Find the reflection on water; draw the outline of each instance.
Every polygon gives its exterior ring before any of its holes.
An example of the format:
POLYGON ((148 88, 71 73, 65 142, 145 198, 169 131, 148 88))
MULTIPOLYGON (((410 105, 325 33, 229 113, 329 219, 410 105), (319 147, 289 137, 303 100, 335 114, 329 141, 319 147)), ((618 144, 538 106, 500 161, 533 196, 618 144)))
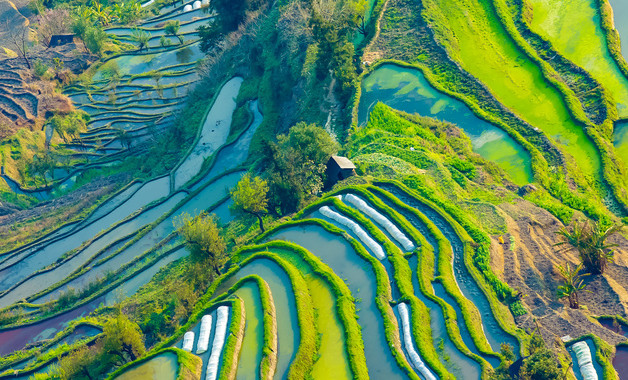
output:
POLYGON ((628 59, 628 22, 625 20, 628 20, 628 1, 624 0, 608 0, 613 10, 614 20, 614 25, 619 33, 621 42, 621 48, 622 54, 627 61, 628 59))
POLYGON ((391 64, 387 64, 380 67, 366 77, 362 84, 362 92, 358 112, 358 120, 360 125, 364 125, 367 121, 368 113, 376 103, 380 101, 398 110, 432 117, 455 124, 464 130, 471 140, 474 151, 486 159, 493 161, 509 173, 514 182, 521 185, 530 182, 532 178, 532 173, 529 154, 515 141, 507 133, 491 124, 484 121, 475 116, 465 104, 433 89, 418 69, 402 68, 391 64))

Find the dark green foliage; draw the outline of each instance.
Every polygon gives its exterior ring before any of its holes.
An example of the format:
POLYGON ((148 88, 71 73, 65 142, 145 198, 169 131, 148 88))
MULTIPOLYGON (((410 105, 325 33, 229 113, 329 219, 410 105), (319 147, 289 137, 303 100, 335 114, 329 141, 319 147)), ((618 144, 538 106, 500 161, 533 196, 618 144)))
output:
POLYGON ((524 359, 519 368, 518 373, 514 371, 516 376, 512 376, 509 370, 516 358, 510 345, 502 344, 500 352, 503 357, 502 363, 489 378, 492 380, 553 380, 561 379, 563 374, 558 366, 558 362, 551 352, 546 346, 541 336, 533 332, 528 349, 531 355, 524 359))
POLYGON ((277 143, 267 141, 263 147, 261 157, 258 163, 258 169, 264 172, 270 188, 269 195, 269 211, 284 214, 296 211, 311 196, 318 193, 322 189, 324 182, 325 165, 330 156, 338 150, 338 145, 325 130, 313 124, 300 123, 291 128, 288 135, 279 135, 277 143))

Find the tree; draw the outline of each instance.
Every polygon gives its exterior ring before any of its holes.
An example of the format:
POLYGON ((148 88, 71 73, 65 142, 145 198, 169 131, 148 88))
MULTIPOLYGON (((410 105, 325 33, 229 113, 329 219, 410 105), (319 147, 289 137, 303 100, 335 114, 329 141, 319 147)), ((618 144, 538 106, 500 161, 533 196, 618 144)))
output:
POLYGON ((68 10, 63 8, 56 8, 54 9, 48 9, 38 16, 37 29, 39 42, 46 47, 50 47, 51 36, 58 34, 64 34, 70 32, 71 22, 72 21, 68 10))
POLYGON ((126 147, 127 150, 130 150, 132 143, 132 137, 128 131, 122 128, 120 128, 116 130, 116 137, 120 142, 123 147, 126 147))
POLYGON ((259 177, 251 177, 251 175, 246 173, 236 186, 236 188, 231 191, 231 195, 233 202, 231 209, 237 213, 243 214, 241 213, 252 215, 258 218, 261 232, 264 232, 262 215, 267 212, 268 201, 267 196, 269 189, 267 181, 259 177))
POLYGON ((184 213, 174 220, 174 224, 179 234, 186 242, 194 260, 211 267, 210 278, 212 282, 215 275, 219 275, 222 267, 226 262, 228 258, 226 252, 226 245, 220 233, 216 215, 204 212, 194 217, 184 213))
POLYGON ((620 231, 624 226, 619 224, 606 228, 601 225, 600 222, 594 222, 592 226, 589 222, 575 223, 571 232, 565 228, 561 229, 558 233, 563 240, 555 245, 560 246, 566 245, 568 249, 574 249, 579 253, 581 261, 589 273, 594 274, 602 274, 607 266, 608 262, 612 262, 613 258, 613 251, 610 249, 617 246, 617 244, 607 244, 606 241, 608 237, 620 231))
POLYGON ((134 28, 132 34, 132 39, 137 43, 138 47, 138 51, 142 51, 143 49, 148 47, 148 45, 150 38, 150 34, 143 30, 136 28, 134 28))
POLYGON ((124 365, 125 363, 136 360, 146 352, 143 336, 139 327, 136 323, 133 322, 119 310, 116 317, 111 319, 104 325, 103 330, 104 336, 102 339, 102 344, 103 354, 107 356, 108 362, 118 366, 124 365))
POLYGON ((84 44, 89 51, 94 54, 100 54, 104 45, 107 35, 103 29, 99 27, 89 27, 85 32, 83 39, 84 44))
POLYGON ((579 274, 582 268, 582 264, 580 264, 572 270, 568 262, 565 267, 558 265, 557 268, 565 284, 558 286, 558 299, 568 298, 569 302, 570 308, 575 309, 579 308, 578 292, 584 289, 586 285, 582 279, 587 274, 579 274))
POLYGON ((91 349, 85 346, 83 346, 78 349, 59 359, 59 365, 61 378, 65 380, 80 379, 85 379, 93 380, 97 379, 97 365, 99 361, 99 355, 96 354, 96 348, 91 349))
POLYGON ((168 20, 164 26, 164 30, 166 35, 170 35, 174 36, 178 38, 181 45, 183 42, 183 37, 179 34, 180 26, 180 21, 178 20, 168 20))
POLYGON ((5 24, 6 38, 9 42, 9 46, 24 60, 29 70, 32 68, 29 57, 28 58, 30 40, 29 42, 29 33, 28 20, 23 24, 18 25, 20 26, 14 26, 10 25, 8 19, 5 24))
POLYGON ((211 22, 208 26, 202 25, 197 28, 197 32, 200 40, 200 50, 205 53, 206 53, 216 48, 224 35, 223 31, 219 24, 215 22, 211 22))
POLYGON ((300 207, 307 198, 320 192, 324 183, 325 165, 330 156, 338 150, 338 145, 324 129, 314 124, 299 123, 290 129, 288 135, 279 135, 277 143, 266 141, 262 147, 261 159, 258 163, 258 169, 265 172, 265 176, 269 184, 269 208, 273 213, 278 207, 283 215, 294 211, 300 207))

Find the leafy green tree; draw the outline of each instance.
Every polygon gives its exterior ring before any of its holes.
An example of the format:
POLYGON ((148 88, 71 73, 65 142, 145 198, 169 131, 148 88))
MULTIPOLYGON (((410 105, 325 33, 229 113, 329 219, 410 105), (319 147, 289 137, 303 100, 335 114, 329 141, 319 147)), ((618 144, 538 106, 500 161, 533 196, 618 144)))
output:
POLYGON ((572 269, 568 262, 565 267, 558 265, 557 268, 563 280, 563 285, 558 286, 558 299, 567 298, 569 301, 570 308, 575 309, 579 308, 578 292, 585 289, 586 285, 582 279, 582 278, 588 274, 580 274, 582 267, 582 263, 572 269))
POLYGON ((82 347, 59 359, 59 365, 61 378, 65 380, 83 379, 96 380, 98 377, 98 363, 100 359, 99 355, 96 354, 96 349, 91 349, 86 346, 82 346, 82 347))
POLYGON ((606 240, 612 235, 619 232, 624 226, 620 224, 614 225, 610 227, 603 227, 599 222, 595 222, 591 225, 588 221, 583 223, 575 223, 571 232, 565 228, 561 229, 558 233, 563 240, 555 245, 558 246, 565 246, 578 252, 582 263, 589 273, 594 274, 602 274, 605 270, 609 262, 612 262, 614 252, 610 249, 618 245, 606 243, 606 240))
POLYGON ((83 41, 86 47, 91 53, 100 55, 102 51, 105 42, 107 38, 106 32, 102 28, 98 27, 89 27, 85 32, 84 36, 83 41))
POLYGON ((242 214, 247 214, 252 215, 258 218, 261 232, 264 232, 262 215, 267 212, 268 201, 267 196, 269 189, 267 181, 259 177, 253 177, 248 173, 243 176, 235 188, 231 191, 231 195, 233 202, 231 209, 237 213, 242 214))
POLYGON ((533 354, 525 360, 520 370, 519 379, 526 380, 557 380, 562 378, 562 374, 557 365, 557 360, 547 348, 543 348, 533 354))
POLYGON ((148 47, 148 45, 150 38, 150 34, 143 30, 136 28, 135 28, 132 33, 132 38, 138 46, 138 51, 142 51, 143 49, 148 47))
POLYGON ((200 50, 206 53, 212 50, 217 47, 220 41, 223 37, 224 33, 220 25, 216 22, 212 22, 207 25, 202 25, 197 28, 197 32, 200 40, 200 50))
POLYGON ((180 21, 178 20, 168 20, 164 26, 164 30, 166 34, 166 35, 170 35, 174 36, 179 39, 180 44, 184 43, 183 42, 183 37, 179 34, 180 26, 180 21))
POLYGON ((299 123, 290 129, 288 135, 279 135, 277 143, 267 142, 263 145, 261 159, 258 163, 258 168, 264 172, 270 188, 269 207, 274 212, 278 207, 284 215, 299 208, 307 198, 320 192, 324 183, 325 165, 330 156, 338 150, 339 146, 324 129, 314 124, 299 123))
POLYGON ((210 280, 213 281, 215 275, 219 275, 222 267, 228 259, 226 252, 226 245, 220 233, 216 215, 204 212, 194 217, 186 213, 184 213, 174 220, 174 224, 179 234, 186 242, 194 260, 210 267, 210 280))
POLYGON ((109 362, 117 366, 121 366, 128 362, 136 360, 146 352, 143 335, 138 325, 132 321, 119 310, 117 315, 106 323, 103 328, 104 337, 102 339, 102 348, 103 352, 107 357, 109 362))

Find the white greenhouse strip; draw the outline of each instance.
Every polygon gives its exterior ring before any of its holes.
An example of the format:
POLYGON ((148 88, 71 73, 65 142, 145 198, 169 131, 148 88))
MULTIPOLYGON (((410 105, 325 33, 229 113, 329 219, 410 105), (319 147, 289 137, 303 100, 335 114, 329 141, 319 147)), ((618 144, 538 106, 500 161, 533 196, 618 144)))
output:
POLYGON ((597 380, 598 378, 597 373, 593 365, 591 353, 589 347, 586 342, 582 341, 574 344, 571 347, 574 352, 576 356, 580 372, 584 380, 597 380))
POLYGON ((350 203, 377 223, 385 228, 388 233, 398 242, 401 244, 405 251, 410 252, 416 247, 411 240, 395 225, 386 217, 379 212, 362 199, 353 194, 348 194, 343 197, 350 203))
POLYGON ((386 255, 382 247, 372 238, 367 234, 365 230, 352 220, 334 211, 328 206, 322 206, 319 210, 323 215, 347 227, 356 234, 361 241, 372 251, 379 260, 382 260, 386 258, 386 255))
POLYGON ((194 332, 190 331, 189 331, 184 334, 184 336, 182 345, 182 349, 186 351, 191 352, 193 348, 194 340, 194 336, 195 336, 194 332))
POLYGON ((208 348, 209 341, 212 325, 212 315, 206 315, 202 317, 197 346, 196 354, 199 355, 206 352, 208 348))
POLYGON ((217 311, 217 317, 215 330, 215 334, 212 346, 211 354, 207 365, 206 380, 214 380, 217 378, 218 372, 219 361, 225 341, 229 310, 228 306, 220 306, 217 311))
POLYGON ((421 359, 414 346, 410 326, 410 319, 408 307, 405 303, 399 303, 397 308, 400 315, 402 324, 404 341, 404 346, 406 351, 410 357, 410 360, 414 368, 419 371, 423 378, 427 380, 436 380, 436 377, 431 372, 421 359))

